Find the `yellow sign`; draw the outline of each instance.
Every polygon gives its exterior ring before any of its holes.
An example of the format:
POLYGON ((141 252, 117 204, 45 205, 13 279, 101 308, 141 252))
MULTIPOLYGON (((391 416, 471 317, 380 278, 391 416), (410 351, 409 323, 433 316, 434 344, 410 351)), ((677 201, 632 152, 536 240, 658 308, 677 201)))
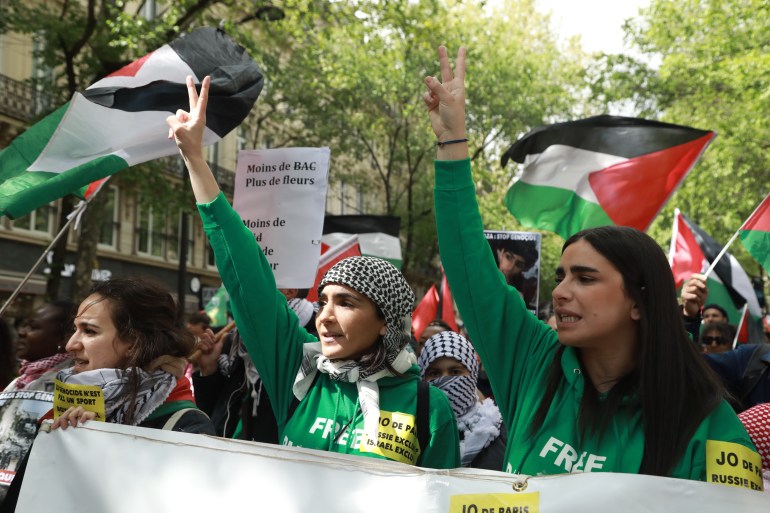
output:
POLYGON ((497 493, 450 495, 450 502, 449 513, 538 513, 539 509, 539 492, 534 492, 530 493, 497 493))
POLYGON ((762 491, 763 487, 761 456, 745 446, 736 443, 719 441, 707 440, 706 445, 706 469, 708 482, 747 488, 762 491))
POLYGON ((364 435, 359 448, 359 451, 377 454, 402 463, 415 464, 421 451, 417 440, 414 416, 398 412, 380 411, 378 438, 375 442, 364 435))
POLYGON ((94 412, 96 415, 95 420, 101 421, 105 421, 105 406, 103 393, 101 387, 94 385, 88 385, 66 384, 58 380, 55 380, 54 401, 54 420, 71 407, 82 407, 85 411, 94 412))

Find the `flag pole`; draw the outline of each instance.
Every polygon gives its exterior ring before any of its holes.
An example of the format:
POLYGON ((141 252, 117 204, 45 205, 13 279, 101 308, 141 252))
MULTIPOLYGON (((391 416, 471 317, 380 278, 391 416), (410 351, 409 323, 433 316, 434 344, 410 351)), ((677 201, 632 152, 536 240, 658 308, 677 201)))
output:
MULTIPOLYGON (((705 273, 706 278, 714 268, 716 264, 724 254, 740 233, 741 230, 746 224, 757 212, 765 201, 764 198, 755 208, 752 212, 750 216, 743 222, 740 228, 736 231, 711 264, 705 273)), ((770 197, 770 192, 766 197, 770 197)))
POLYGON ((739 236, 741 229, 740 231, 740 227, 733 235, 727 243, 716 257, 711 263, 709 267, 704 274, 706 279, 713 270, 718 262, 721 258, 727 251, 729 247, 735 240, 739 236))
POLYGON ((0 309, 0 319, 3 314, 18 295, 23 287, 28 281, 33 273, 45 258, 48 253, 66 232, 74 220, 78 218, 87 205, 87 201, 81 201, 69 217, 67 221, 60 230, 48 246, 43 252, 39 259, 35 262, 29 271, 1 308, 0 309))

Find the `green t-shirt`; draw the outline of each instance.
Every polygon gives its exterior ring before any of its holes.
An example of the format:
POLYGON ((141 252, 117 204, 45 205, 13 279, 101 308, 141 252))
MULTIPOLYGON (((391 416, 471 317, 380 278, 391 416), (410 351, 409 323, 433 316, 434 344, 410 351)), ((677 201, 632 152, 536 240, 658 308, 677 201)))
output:
MULTIPOLYGON (((485 367, 497 402, 509 432, 504 471, 531 475, 545 475, 569 472, 597 471, 639 473, 644 448, 644 432, 638 402, 625 399, 601 440, 589 436, 580 442, 578 416, 584 381, 576 350, 570 347, 565 348, 560 362, 563 376, 543 425, 534 436, 530 436, 530 425, 545 389, 549 369, 559 345, 557 333, 528 312, 519 293, 507 285, 497 267, 484 235, 468 160, 436 162, 435 208, 441 258, 455 300, 471 339, 485 367)), ((748 459, 759 458, 742 424, 727 403, 723 401, 700 425, 693 436, 682 459, 671 472, 671 477, 713 481, 715 472, 722 476, 728 469, 716 466, 725 450, 734 450, 748 459)))
MULTIPOLYGON (((269 396, 278 424, 280 440, 283 444, 386 459, 415 464, 420 455, 415 432, 415 425, 418 370, 415 364, 404 376, 383 378, 377 381, 379 389, 380 427, 377 440, 362 444, 363 418, 359 406, 356 384, 332 381, 327 374, 320 374, 309 391, 290 416, 294 396, 292 390, 302 359, 302 344, 318 341, 302 328, 283 295, 277 290, 272 270, 252 235, 221 192, 212 202, 198 205, 204 228, 212 246, 220 275, 228 292, 235 322, 269 396)), ((451 407, 446 397, 440 390, 432 388, 430 394, 429 439, 419 464, 431 468, 454 468, 460 465, 458 432, 451 407)))

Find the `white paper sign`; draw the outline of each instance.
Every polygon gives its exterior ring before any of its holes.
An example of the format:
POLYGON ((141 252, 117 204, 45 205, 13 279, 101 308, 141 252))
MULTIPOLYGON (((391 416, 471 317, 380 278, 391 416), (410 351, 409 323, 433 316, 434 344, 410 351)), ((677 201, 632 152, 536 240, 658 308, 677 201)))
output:
POLYGON ((273 270, 278 288, 308 288, 313 286, 318 264, 325 211, 328 169, 330 152, 329 148, 277 148, 279 149, 240 150, 236 170, 234 199, 233 206, 257 240, 273 270))

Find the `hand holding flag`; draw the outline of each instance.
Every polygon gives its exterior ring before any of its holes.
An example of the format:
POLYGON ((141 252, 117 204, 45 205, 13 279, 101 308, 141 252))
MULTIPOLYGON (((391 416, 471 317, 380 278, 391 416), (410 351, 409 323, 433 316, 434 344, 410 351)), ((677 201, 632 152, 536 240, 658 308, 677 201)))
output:
POLYGON ((760 309, 757 298, 748 276, 735 257, 726 251, 726 246, 722 246, 701 228, 679 211, 675 209, 669 260, 677 287, 696 274, 700 274, 699 279, 705 278, 709 293, 706 301, 716 303, 726 309, 732 322, 737 322, 740 308, 745 304, 749 304, 749 311, 754 315, 759 315, 760 309), (714 269, 714 273, 703 272, 708 268, 714 269), (717 259, 721 255, 726 255, 725 259, 717 259))
POLYGON ((699 316, 702 307, 703 307, 708 296, 708 288, 706 284, 706 276, 697 272, 691 276, 683 285, 680 297, 682 301, 682 305, 687 316, 693 318, 699 316))

